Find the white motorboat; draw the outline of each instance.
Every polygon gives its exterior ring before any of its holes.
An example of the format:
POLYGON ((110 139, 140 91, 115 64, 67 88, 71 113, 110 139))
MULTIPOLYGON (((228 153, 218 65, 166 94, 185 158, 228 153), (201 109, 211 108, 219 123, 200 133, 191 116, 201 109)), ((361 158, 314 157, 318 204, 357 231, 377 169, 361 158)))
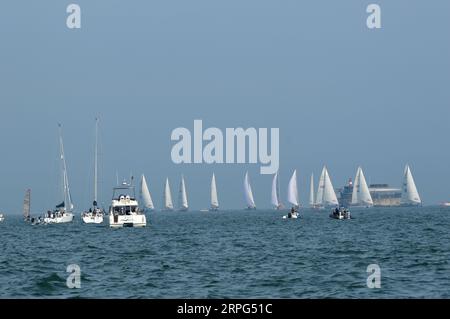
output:
POLYGON ((113 188, 113 194, 112 203, 110 207, 109 216, 110 228, 134 227, 145 227, 147 224, 146 217, 143 211, 140 210, 138 201, 135 196, 135 188, 130 184, 124 183, 120 186, 113 188))
POLYGON ((337 208, 331 211, 330 218, 341 220, 351 219, 351 213, 349 210, 342 208, 339 209, 337 208))

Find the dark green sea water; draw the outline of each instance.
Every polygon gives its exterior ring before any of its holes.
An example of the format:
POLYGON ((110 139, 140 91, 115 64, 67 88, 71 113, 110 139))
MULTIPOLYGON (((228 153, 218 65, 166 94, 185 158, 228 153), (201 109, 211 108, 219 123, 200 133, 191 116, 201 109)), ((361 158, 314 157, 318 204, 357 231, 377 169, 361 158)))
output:
POLYGON ((319 212, 304 210, 300 220, 282 220, 282 213, 273 211, 240 211, 168 213, 155 212, 147 215, 151 226, 144 229, 128 229, 112 230, 105 226, 82 225, 78 215, 74 224, 34 226, 24 223, 19 216, 9 216, 0 226, 0 298, 267 298, 450 298, 450 209, 435 207, 401 208, 353 210, 354 220, 346 221, 331 220, 327 211, 319 212), (77 263, 81 269, 81 289, 69 289, 66 285, 66 266, 77 263), (366 283, 368 275, 366 271, 369 264, 378 264, 381 268, 381 289, 369 289, 366 283))

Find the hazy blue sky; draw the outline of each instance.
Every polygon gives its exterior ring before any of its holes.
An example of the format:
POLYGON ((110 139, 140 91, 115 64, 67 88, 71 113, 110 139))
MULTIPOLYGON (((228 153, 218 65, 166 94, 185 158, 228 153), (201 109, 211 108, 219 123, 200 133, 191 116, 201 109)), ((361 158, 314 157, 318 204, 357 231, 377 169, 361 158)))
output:
POLYGON ((186 175, 189 197, 193 208, 208 207, 210 176, 216 171, 221 205, 225 208, 243 208, 242 186, 245 169, 250 171, 256 203, 260 207, 269 207, 271 176, 259 175, 259 165, 174 165, 170 157, 170 133, 175 127, 184 126, 192 129, 194 119, 203 119, 205 127, 279 127, 281 139, 281 180, 284 199, 287 181, 294 168, 298 169, 302 202, 308 198, 310 172, 319 174, 323 164, 327 164, 335 187, 342 186, 361 163, 369 181, 400 186, 405 163, 410 163, 420 192, 426 204, 450 199, 450 150, 449 146, 450 94, 450 1, 362 1, 188 0, 156 1, 60 1, 15 1, 2 1, 0 13, 0 137, 0 210, 9 213, 20 212, 25 188, 32 188, 32 211, 47 210, 59 201, 57 122, 63 123, 70 182, 76 207, 80 210, 91 204, 94 120, 97 115, 101 118, 102 201, 108 206, 117 169, 122 177, 146 173, 156 206, 160 207, 165 176, 170 178, 175 198, 181 172, 186 175), (382 7, 382 30, 369 30, 366 26, 366 5, 377 2, 382 7), (66 27, 66 7, 71 2, 78 3, 82 10, 82 29, 73 31, 66 27))

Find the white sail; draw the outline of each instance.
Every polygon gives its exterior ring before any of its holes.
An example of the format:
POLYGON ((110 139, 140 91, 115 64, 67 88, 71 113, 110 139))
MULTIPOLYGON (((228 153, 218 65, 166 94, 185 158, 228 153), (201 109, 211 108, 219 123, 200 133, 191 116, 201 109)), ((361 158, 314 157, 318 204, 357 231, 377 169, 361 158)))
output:
POLYGON ((248 172, 246 172, 244 180, 244 193, 247 206, 247 208, 252 209, 256 208, 256 207, 251 186, 249 178, 248 172))
POLYGON ((144 175, 142 175, 141 180, 141 197, 143 201, 145 209, 154 210, 154 206, 148 186, 146 179, 144 175))
POLYGON ((314 174, 311 175, 310 184, 310 199, 309 201, 310 207, 314 207, 315 205, 315 196, 314 191, 315 193, 314 186, 314 174))
POLYGON ((217 192, 217 188, 215 174, 213 174, 211 184, 211 208, 214 209, 218 209, 219 207, 218 196, 217 192))
POLYGON ((272 198, 271 202, 272 204, 275 208, 279 208, 281 205, 279 199, 279 186, 278 175, 278 171, 274 176, 272 183, 272 198))
POLYGON ((323 197, 325 185, 325 167, 324 167, 320 176, 319 181, 318 188, 316 196, 316 200, 315 204, 319 207, 323 205, 323 197))
POLYGON ((164 210, 173 210, 173 205, 171 192, 168 177, 166 180, 164 194, 164 210))
POLYGON ((406 165, 404 173, 404 178, 402 191, 401 204, 406 205, 420 205, 422 202, 420 197, 413 177, 409 165, 406 165))
POLYGON ((373 206, 373 200, 370 193, 364 174, 362 169, 360 169, 359 183, 360 189, 359 199, 360 205, 364 206, 369 207, 373 206))
POLYGON ((297 172, 295 169, 294 172, 289 182, 288 187, 288 194, 287 199, 289 203, 290 203, 295 207, 299 207, 298 189, 297 182, 297 172))
POLYGON ((351 204, 354 205, 359 205, 359 194, 361 190, 360 189, 360 179, 361 169, 362 168, 358 167, 356 175, 353 186, 352 199, 351 204))
POLYGON ((26 192, 23 205, 23 212, 24 218, 25 220, 29 220, 30 216, 31 198, 31 191, 29 188, 26 192))
POLYGON ((327 169, 326 170, 326 167, 324 168, 325 172, 325 179, 323 196, 322 203, 324 207, 333 206, 339 205, 338 200, 327 169))
POLYGON ((67 171, 67 167, 65 157, 63 141, 62 134, 62 129, 61 124, 59 124, 60 142, 60 156, 62 168, 62 172, 63 200, 64 210, 67 211, 72 211, 74 207, 71 196, 67 171))
POLYGON ((179 193, 179 209, 182 210, 188 210, 189 207, 188 202, 186 188, 184 177, 183 175, 181 178, 179 193))

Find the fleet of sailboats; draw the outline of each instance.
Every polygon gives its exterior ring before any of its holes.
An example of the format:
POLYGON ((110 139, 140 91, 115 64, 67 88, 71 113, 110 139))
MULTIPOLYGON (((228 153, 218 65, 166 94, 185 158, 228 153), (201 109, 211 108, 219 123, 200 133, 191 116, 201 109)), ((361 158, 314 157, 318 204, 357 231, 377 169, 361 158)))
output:
POLYGON ((166 180, 163 197, 163 202, 164 204, 163 211, 173 211, 174 208, 172 198, 170 186, 168 177, 166 180))
POLYGON ((245 175, 244 182, 244 192, 246 204, 246 209, 250 210, 254 210, 257 208, 256 207, 251 186, 249 178, 248 170, 245 175))
MULTIPOLYGON (((116 221, 121 215, 134 215, 141 220, 131 222, 135 225, 146 226, 146 220, 141 218, 145 209, 150 211, 155 209, 145 175, 141 175, 140 194, 144 210, 139 208, 137 200, 132 196, 119 195, 113 202, 110 214, 114 221, 109 221, 111 225, 116 224, 120 228, 127 222, 116 221), (130 208, 129 214, 125 211, 130 208), (131 206, 126 203, 131 202, 131 206)), ((63 196, 61 204, 57 205, 55 209, 46 213, 43 218, 43 223, 48 224, 68 223, 74 220, 73 211, 74 207, 70 190, 67 166, 62 135, 62 128, 59 123, 59 138, 61 169, 62 189, 63 196)), ((310 181, 309 206, 313 208, 320 208, 339 207, 339 203, 328 169, 324 166, 320 176, 317 190, 315 194, 314 174, 311 174, 310 181)), ((373 207, 374 203, 362 168, 358 167, 354 181, 350 205, 358 207, 373 207)), ((82 214, 83 223, 102 223, 104 214, 97 202, 98 198, 98 119, 96 119, 96 126, 94 164, 94 185, 93 206, 89 211, 82 214)), ((410 166, 406 165, 404 172, 401 201, 402 206, 420 206, 422 202, 413 177, 410 166)), ((288 216, 283 218, 298 218, 298 210, 300 206, 299 191, 297 181, 297 170, 294 170, 288 184, 287 193, 287 201, 292 207, 288 216)), ((279 172, 275 172, 272 180, 271 203, 276 210, 280 210, 284 207, 280 199, 280 193, 279 172)), ((248 170, 244 177, 244 196, 247 209, 256 210, 256 206, 248 170)), ((177 210, 186 212, 189 208, 185 177, 181 174, 177 210)), ((210 211, 218 211, 219 205, 216 176, 213 172, 211 183, 210 193, 211 197, 210 211)), ((174 210, 169 180, 166 178, 163 196, 163 211, 170 211, 174 210)), ((23 215, 24 221, 29 222, 33 220, 30 213, 31 199, 31 192, 29 188, 25 194, 23 205, 23 215)), ((134 189, 133 185, 124 184, 116 190, 134 189)))
POLYGON ((362 168, 358 167, 353 187, 352 199, 351 204, 353 206, 367 207, 371 207, 374 205, 373 200, 368 187, 362 168))
POLYGON ((178 198, 179 206, 179 211, 188 211, 189 208, 187 196, 186 187, 184 176, 182 174, 181 179, 179 193, 179 200, 178 198))
POLYGON ((315 207, 323 209, 324 208, 334 207, 339 205, 338 199, 332 183, 326 166, 324 166, 319 181, 318 189, 315 202, 315 207))
POLYGON ((401 205, 404 206, 419 206, 423 203, 422 202, 420 197, 409 165, 406 165, 404 172, 403 186, 402 189, 401 205))

